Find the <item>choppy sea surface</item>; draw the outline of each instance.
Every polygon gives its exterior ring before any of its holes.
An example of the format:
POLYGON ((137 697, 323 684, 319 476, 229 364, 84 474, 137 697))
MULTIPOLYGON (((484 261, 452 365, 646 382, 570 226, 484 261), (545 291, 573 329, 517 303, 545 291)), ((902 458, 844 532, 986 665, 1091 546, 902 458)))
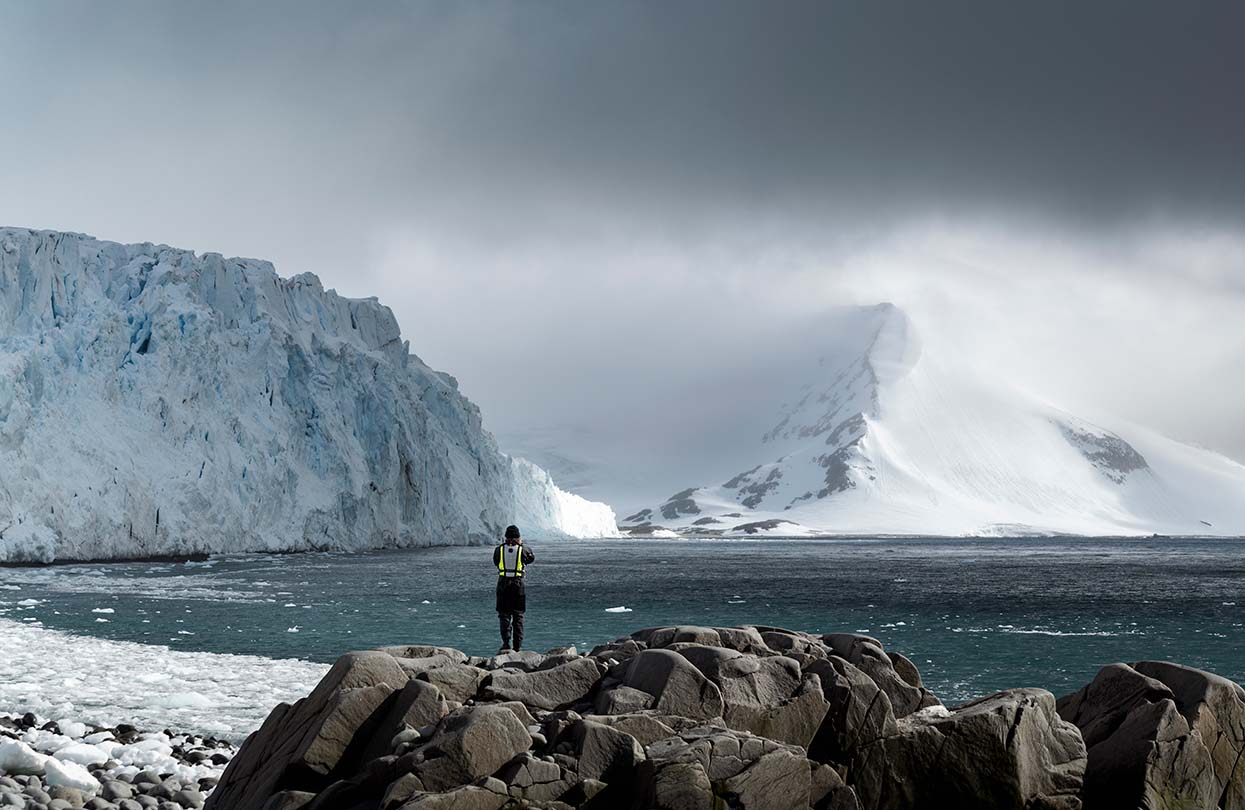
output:
MULTIPOLYGON (((1104 663, 1150 659, 1173 659, 1245 682, 1245 540, 1040 539, 992 540, 616 540, 531 544, 538 558, 528 571, 527 647, 539 650, 569 643, 585 648, 646 626, 763 624, 817 632, 866 632, 915 660, 929 688, 950 704, 1012 686, 1040 686, 1061 695, 1085 684, 1104 663)), ((447 644, 475 654, 492 654, 499 644, 492 599, 496 577, 489 548, 450 547, 361 554, 312 554, 216 558, 204 562, 101 564, 0 569, 0 679, 23 689, 0 689, 0 710, 19 708, 11 703, 67 700, 99 669, 97 707, 107 707, 108 680, 143 675, 158 694, 162 662, 184 674, 198 670, 209 685, 220 685, 212 667, 250 673, 244 680, 264 679, 265 659, 301 659, 311 664, 273 677, 296 694, 342 651, 400 643, 447 644), (89 645, 98 666, 84 673, 74 646, 89 645), (122 670, 137 650, 145 657, 128 675, 122 670), (262 658, 185 657, 186 652, 262 658), (154 650, 107 642, 136 642, 154 650)), ((184 679, 168 702, 210 718, 223 697, 184 679)), ((266 706, 235 718, 232 731, 263 718, 266 706)))

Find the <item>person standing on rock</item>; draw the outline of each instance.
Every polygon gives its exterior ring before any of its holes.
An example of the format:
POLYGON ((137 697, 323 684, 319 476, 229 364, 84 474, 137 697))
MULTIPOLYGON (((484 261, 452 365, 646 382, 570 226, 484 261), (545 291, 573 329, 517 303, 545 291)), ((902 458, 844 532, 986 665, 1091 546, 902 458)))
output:
POLYGON ((521 650, 524 634, 524 614, 526 607, 526 597, 524 579, 525 567, 534 561, 535 554, 523 545, 519 529, 513 524, 505 529, 505 542, 494 549, 493 562, 498 572, 498 579, 496 591, 496 608, 499 618, 502 645, 499 654, 512 650, 521 650), (513 644, 511 648, 511 632, 513 625, 513 644))

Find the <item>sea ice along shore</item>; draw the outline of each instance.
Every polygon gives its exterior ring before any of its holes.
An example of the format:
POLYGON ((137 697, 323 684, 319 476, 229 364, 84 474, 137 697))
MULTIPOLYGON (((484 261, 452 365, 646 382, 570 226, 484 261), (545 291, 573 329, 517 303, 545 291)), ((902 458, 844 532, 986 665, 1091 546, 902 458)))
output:
POLYGON ((181 734, 168 729, 159 732, 141 731, 125 723, 106 728, 72 720, 50 721, 28 712, 21 716, 0 714, 0 807, 58 810, 87 807, 91 810, 135 810, 172 807, 184 810, 200 809, 236 750, 230 743, 208 736, 181 734))
POLYGON ((163 645, 111 640, 63 632, 43 627, 38 623, 0 619, 0 712, 32 712, 48 719, 66 718, 98 725, 128 723, 141 728, 179 728, 237 743, 258 726, 272 702, 294 699, 315 684, 328 668, 323 664, 291 659, 175 650, 163 645))
POLYGON ((109 559, 222 552, 373 548, 482 542, 496 537, 507 523, 518 522, 530 536, 612 536, 618 534, 611 508, 559 490, 544 470, 500 452, 475 405, 460 393, 455 378, 425 366, 404 341, 392 312, 374 299, 344 299, 309 273, 282 279, 267 262, 146 244, 122 245, 71 233, 0 227, 0 467, 0 560, 109 559))

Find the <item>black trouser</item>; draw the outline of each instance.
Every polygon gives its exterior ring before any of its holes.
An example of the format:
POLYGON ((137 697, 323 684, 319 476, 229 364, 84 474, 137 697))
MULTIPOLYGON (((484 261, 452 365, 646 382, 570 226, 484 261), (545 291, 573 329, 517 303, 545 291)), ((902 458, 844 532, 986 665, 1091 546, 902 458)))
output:
POLYGON ((498 581, 496 592, 496 608, 499 618, 500 630, 503 646, 517 650, 521 649, 524 635, 524 614, 526 606, 525 586, 522 577, 501 577, 498 581), (511 637, 512 625, 514 642, 511 646, 511 637))
POLYGON ((512 612, 498 612, 503 647, 509 647, 515 650, 521 650, 524 634, 524 612, 520 611, 512 612), (510 644, 512 624, 514 643, 510 644))

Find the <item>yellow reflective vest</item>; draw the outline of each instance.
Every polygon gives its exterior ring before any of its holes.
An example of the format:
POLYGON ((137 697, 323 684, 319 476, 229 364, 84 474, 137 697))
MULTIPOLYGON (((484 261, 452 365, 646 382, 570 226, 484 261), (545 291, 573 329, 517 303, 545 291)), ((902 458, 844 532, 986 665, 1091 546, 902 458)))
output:
POLYGON ((503 544, 498 555, 498 577, 522 578, 524 566, 523 559, 523 546, 519 544, 503 544))

